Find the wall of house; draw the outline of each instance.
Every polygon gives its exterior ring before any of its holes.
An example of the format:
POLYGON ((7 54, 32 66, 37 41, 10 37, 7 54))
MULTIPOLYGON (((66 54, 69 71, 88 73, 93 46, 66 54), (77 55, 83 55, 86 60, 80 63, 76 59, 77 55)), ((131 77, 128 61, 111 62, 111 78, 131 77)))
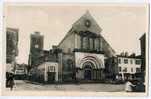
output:
POLYGON ((135 74, 136 72, 136 68, 139 68, 140 70, 141 66, 141 59, 131 58, 125 58, 121 57, 123 58, 119 57, 118 58, 118 68, 122 67, 121 68, 121 72, 120 70, 119 73, 126 73, 135 74), (124 63, 124 59, 127 59, 128 61, 128 63, 126 63, 128 64, 124 63), (140 64, 136 64, 135 61, 138 60, 140 61, 140 64), (127 71, 124 71, 125 68, 127 68, 127 71), (119 62, 119 60, 120 58, 121 62, 119 62))
POLYGON ((7 57, 12 56, 10 55, 17 56, 18 54, 18 38, 19 40, 18 35, 18 31, 20 30, 12 28, 7 28, 6 31, 6 52, 7 56, 6 54, 7 57))

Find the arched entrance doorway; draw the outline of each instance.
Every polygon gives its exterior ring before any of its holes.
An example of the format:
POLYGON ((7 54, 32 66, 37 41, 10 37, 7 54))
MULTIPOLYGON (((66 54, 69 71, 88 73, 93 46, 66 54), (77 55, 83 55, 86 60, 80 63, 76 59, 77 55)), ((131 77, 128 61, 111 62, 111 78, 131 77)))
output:
POLYGON ((84 76, 84 80, 91 80, 92 78, 92 74, 93 68, 92 70, 93 64, 91 62, 87 62, 83 64, 84 76))

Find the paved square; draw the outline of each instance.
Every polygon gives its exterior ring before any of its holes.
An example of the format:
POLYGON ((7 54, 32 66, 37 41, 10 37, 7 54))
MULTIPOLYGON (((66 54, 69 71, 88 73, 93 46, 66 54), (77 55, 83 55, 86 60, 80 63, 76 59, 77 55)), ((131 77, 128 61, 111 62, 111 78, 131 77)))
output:
MULTIPOLYGON (((45 84, 47 85, 41 84, 33 84, 29 82, 21 80, 15 80, 15 85, 13 90, 16 91, 24 90, 25 91, 31 90, 35 91, 39 90, 38 91, 40 90, 45 91, 87 91, 92 92, 90 91, 95 92, 120 92, 124 91, 124 84, 114 85, 116 84, 108 84, 98 83, 94 84, 96 83, 90 84, 45 84)), ((7 90, 9 90, 8 87, 7 90)))

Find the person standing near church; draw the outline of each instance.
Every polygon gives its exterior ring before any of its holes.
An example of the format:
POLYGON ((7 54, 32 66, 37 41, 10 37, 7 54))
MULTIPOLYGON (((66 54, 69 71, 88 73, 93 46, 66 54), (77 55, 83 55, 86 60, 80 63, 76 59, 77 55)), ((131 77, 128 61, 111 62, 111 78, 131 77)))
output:
POLYGON ((132 92, 133 91, 133 87, 136 85, 133 85, 130 81, 129 79, 126 83, 125 87, 125 91, 128 92, 132 92))
POLYGON ((9 77, 9 83, 10 89, 12 92, 14 85, 14 74, 11 73, 9 77))

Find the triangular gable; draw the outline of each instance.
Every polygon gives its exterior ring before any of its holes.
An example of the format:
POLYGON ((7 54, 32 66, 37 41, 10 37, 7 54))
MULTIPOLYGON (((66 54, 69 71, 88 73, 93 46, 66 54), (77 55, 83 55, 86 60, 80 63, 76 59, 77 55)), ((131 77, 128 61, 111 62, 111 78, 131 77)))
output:
POLYGON ((106 56, 108 57, 112 57, 115 56, 115 52, 109 44, 105 39, 100 33, 102 30, 94 19, 90 14, 88 11, 81 17, 80 18, 80 19, 75 22, 72 26, 72 27, 61 42, 59 43, 59 47, 65 39, 70 35, 73 33, 76 33, 72 31, 74 31, 78 32, 83 31, 89 31, 93 33, 96 33, 98 36, 99 34, 102 39, 102 45, 103 51, 104 51, 106 56), (92 23, 91 24, 90 27, 86 26, 85 21, 88 20, 92 23))
POLYGON ((94 19, 89 12, 88 10, 81 18, 80 16, 80 19, 75 22, 72 26, 72 28, 78 32, 81 31, 91 31, 89 32, 100 34, 100 33, 102 30, 94 19), (87 26, 87 24, 88 20, 89 22, 87 26))

